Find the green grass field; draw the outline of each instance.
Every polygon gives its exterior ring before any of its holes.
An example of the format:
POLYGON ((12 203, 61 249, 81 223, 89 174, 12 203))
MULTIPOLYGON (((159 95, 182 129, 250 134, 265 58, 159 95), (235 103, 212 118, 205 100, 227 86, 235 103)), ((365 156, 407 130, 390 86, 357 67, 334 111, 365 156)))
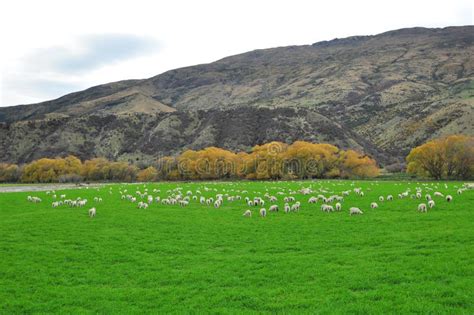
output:
MULTIPOLYGON (((462 183, 437 183, 354 181, 308 181, 304 182, 166 183, 146 184, 149 194, 165 198, 168 190, 178 187, 210 197, 220 193, 245 197, 263 196, 267 192, 278 197, 279 212, 261 218, 257 214, 260 207, 248 207, 244 201, 227 201, 218 209, 200 204, 192 199, 187 207, 154 203, 147 209, 137 209, 136 204, 120 199, 119 190, 127 189, 129 194, 144 190, 144 184, 109 185, 99 189, 83 189, 56 191, 57 196, 64 193, 67 198, 87 197, 88 203, 85 208, 51 207, 52 197, 44 192, 0 193, 0 313, 190 313, 396 313, 474 314, 474 189, 457 196, 456 191, 462 183), (342 212, 325 213, 320 210, 321 203, 308 204, 309 197, 319 195, 322 188, 328 196, 361 186, 366 196, 360 197, 353 192, 342 202, 342 212), (398 199, 397 195, 409 188, 413 194, 416 187, 422 187, 423 194, 438 191, 455 197, 450 204, 440 197, 433 197, 437 205, 426 213, 418 213, 416 205, 427 200, 398 199), (295 194, 296 200, 301 202, 301 210, 296 213, 283 213, 283 196, 290 196, 289 191, 309 186, 317 191, 309 195, 295 194), (360 207, 365 214, 357 216, 349 216, 350 206, 360 207), (378 196, 394 194, 394 201, 378 202, 378 196), (37 204, 26 201, 28 195, 41 197, 43 201, 37 204), (97 207, 97 217, 88 218, 88 208, 97 207), (243 212, 249 208, 254 212, 251 218, 242 217, 243 212), (368 207, 374 200, 380 208, 372 210, 368 207), (103 198, 103 203, 93 202, 95 196, 103 198)), ((266 209, 272 203, 266 200, 266 209)))

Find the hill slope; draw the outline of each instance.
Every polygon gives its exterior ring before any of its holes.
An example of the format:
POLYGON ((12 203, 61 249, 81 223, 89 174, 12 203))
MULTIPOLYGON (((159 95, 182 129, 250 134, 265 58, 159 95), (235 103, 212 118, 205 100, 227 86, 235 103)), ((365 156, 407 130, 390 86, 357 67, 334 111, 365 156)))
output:
MULTIPOLYGON (((0 121, 5 122, 1 132, 2 139, 9 136, 27 120, 65 120, 60 126, 67 129, 68 123, 92 115, 120 116, 126 114, 139 117, 143 113, 169 113, 148 116, 153 128, 161 124, 161 117, 200 117, 198 124, 205 125, 208 118, 203 110, 208 110, 212 117, 226 117, 226 128, 243 127, 251 132, 259 129, 259 121, 229 119, 237 112, 252 115, 259 113, 284 121, 279 108, 299 108, 304 115, 297 114, 300 123, 282 125, 275 131, 269 123, 263 132, 269 140, 280 139, 281 132, 291 135, 286 141, 296 140, 300 126, 330 120, 348 136, 334 138, 332 142, 366 149, 380 159, 389 162, 391 156, 399 159, 412 147, 432 137, 453 133, 474 134, 474 32, 474 26, 439 29, 412 28, 393 31, 373 36, 359 36, 316 43, 312 45, 283 47, 254 51, 222 59, 213 63, 173 70, 148 79, 123 81, 104 85, 68 95, 56 100, 35 104, 0 109, 0 121), (307 112, 317 115, 318 119, 306 119, 307 112)), ((64 154, 72 151, 66 147, 59 148, 55 143, 47 144, 44 138, 32 147, 16 145, 24 149, 10 150, 10 140, 2 142, 2 151, 17 152, 1 155, 0 160, 25 161, 42 152, 38 147, 51 146, 45 153, 64 154)), ((201 133, 206 145, 225 143, 227 148, 239 148, 260 143, 256 135, 251 142, 223 132, 212 135, 201 133)), ((197 147, 192 137, 184 137, 171 151, 175 151, 188 147, 197 147)), ((103 129, 89 136, 96 144, 109 130, 103 129)), ((317 131, 308 126, 301 129, 316 132, 314 138, 324 139, 329 131, 317 131)), ((177 131, 171 127, 163 129, 163 137, 172 136, 177 131)), ((155 145, 151 156, 170 151, 155 145)), ((116 156, 112 151, 99 152, 96 148, 90 152, 116 156)), ((73 128, 75 136, 84 137, 85 132, 73 128)), ((123 124, 124 135, 132 125, 123 124)), ((140 155, 145 148, 136 148, 135 155, 140 155)), ((32 126, 26 133, 33 134, 37 131, 32 126)), ((23 135, 21 142, 30 141, 29 136, 23 135)), ((139 139, 144 134, 134 136, 130 141, 139 139)), ((49 131, 60 133, 59 129, 49 131)))

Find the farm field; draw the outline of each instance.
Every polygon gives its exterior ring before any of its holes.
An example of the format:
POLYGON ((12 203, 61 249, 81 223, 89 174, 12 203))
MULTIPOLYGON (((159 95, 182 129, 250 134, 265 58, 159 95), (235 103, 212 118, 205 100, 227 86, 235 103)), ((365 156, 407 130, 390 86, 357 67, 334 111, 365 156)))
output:
POLYGON ((325 181, 149 183, 145 184, 111 184, 98 188, 57 190, 55 199, 45 191, 0 193, 0 313, 190 313, 375 313, 425 313, 474 314, 474 190, 466 190, 461 194, 456 194, 463 182, 325 181), (148 194, 163 199, 180 191, 184 197, 191 190, 189 206, 167 205, 154 201, 145 209, 136 208, 139 201, 146 202, 148 194), (350 191, 342 203, 342 211, 324 212, 320 210, 322 200, 312 205, 308 201, 309 197, 341 195, 343 191, 350 191), (60 199, 62 193, 66 199, 87 198, 87 204, 82 208, 63 205, 53 208, 51 203, 60 199), (287 213, 283 211, 285 197, 291 196, 301 203, 300 211, 287 213), (262 206, 248 206, 244 198, 264 198, 267 215, 264 219, 257 214, 262 206), (218 208, 199 203, 200 196, 216 199, 216 194, 224 194, 223 205, 218 208), (425 213, 417 212, 418 203, 426 203, 425 194, 431 194, 436 205, 425 213), (454 196, 451 202, 433 195, 437 191, 454 196), (349 207, 359 207, 364 214, 349 216, 349 207), (411 199, 417 187, 422 189, 422 199, 411 199), (136 198, 135 202, 121 198, 120 191, 136 198), (90 218, 87 211, 93 206, 97 209, 96 217, 90 218), (40 197, 43 201, 36 203, 27 201, 28 196, 40 197), (279 212, 267 212, 271 204, 279 205, 279 212), (400 200, 397 195, 408 190, 409 196, 400 200), (243 198, 230 202, 225 194, 243 198), (252 217, 242 216, 246 209, 252 210, 252 217), (308 187, 313 191, 305 196, 301 190, 308 187), (266 195, 278 197, 276 202, 270 202, 266 195), (379 207, 371 210, 370 202, 377 202, 379 207), (135 191, 143 192, 147 191, 143 200, 135 191), (353 192, 360 186, 363 197, 353 192), (393 195, 393 201, 386 201, 387 195, 393 195), (98 196, 102 201, 93 201, 98 196))

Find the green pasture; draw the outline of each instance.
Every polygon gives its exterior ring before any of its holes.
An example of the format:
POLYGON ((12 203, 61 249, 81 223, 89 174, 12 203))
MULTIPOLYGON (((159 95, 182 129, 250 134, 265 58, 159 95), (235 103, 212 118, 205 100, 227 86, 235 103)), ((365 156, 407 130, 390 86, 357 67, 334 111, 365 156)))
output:
MULTIPOLYGON (((232 182, 155 183, 143 184, 112 184, 99 188, 86 188, 55 191, 56 195, 66 194, 66 199, 85 198, 89 200, 85 208, 51 207, 53 193, 37 192, 0 193, 0 313, 125 313, 312 313, 405 314, 409 313, 474 314, 474 190, 468 190, 460 195, 456 194, 461 182, 331 181, 260 182, 232 182), (120 198, 119 190, 140 198, 136 193, 147 188, 149 196, 165 198, 180 186, 184 196, 189 189, 195 196, 198 190, 207 198, 220 194, 240 195, 243 200, 225 201, 221 208, 203 205, 192 199, 187 207, 154 203, 147 209, 137 209, 137 204, 120 198), (416 205, 427 200, 406 198, 400 199, 396 196, 408 189, 414 194, 417 187, 432 195, 436 191, 454 196, 450 204, 441 197, 434 197, 436 205, 426 213, 419 213, 416 205), (346 190, 352 191, 342 204, 342 212, 327 213, 320 211, 321 202, 308 204, 309 196, 340 194, 346 190), (266 192, 277 197, 280 211, 268 213, 266 219, 258 216, 259 207, 248 207, 243 198, 263 197, 266 192), (293 196, 302 203, 300 212, 284 214, 284 196, 293 196), (348 208, 358 206, 365 214, 350 217, 348 208), (314 192, 309 195, 289 193, 310 186, 314 192), (394 201, 379 202, 378 197, 390 195, 394 195, 394 201), (97 216, 89 219, 87 210, 92 207, 97 208, 97 216), (28 195, 42 198, 42 203, 27 202, 28 195), (250 218, 241 216, 246 209, 251 209, 254 215, 250 218), (351 190, 362 187, 363 197, 357 195, 351 190), (373 210, 368 206, 375 201, 380 207, 373 210), (94 197, 102 197, 102 203, 94 202, 94 197)), ((271 203, 265 198, 267 211, 271 203)))

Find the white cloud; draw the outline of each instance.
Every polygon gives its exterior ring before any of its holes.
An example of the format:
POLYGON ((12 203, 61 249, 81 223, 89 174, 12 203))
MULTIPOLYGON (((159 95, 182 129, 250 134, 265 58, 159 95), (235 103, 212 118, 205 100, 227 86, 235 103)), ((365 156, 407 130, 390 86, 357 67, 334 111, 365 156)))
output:
POLYGON ((369 35, 400 28, 417 26, 432 27, 473 24, 473 6, 471 0, 431 1, 401 0, 397 1, 372 1, 368 0, 350 1, 313 1, 309 0, 277 1, 234 0, 224 1, 200 0, 148 1, 144 0, 126 1, 113 1, 8 0, 0 2, 0 33, 2 41, 0 52, 0 106, 4 106, 45 100, 94 85, 124 79, 149 77, 174 68, 213 61, 230 55, 260 48, 313 43, 317 41, 356 35, 369 35), (146 45, 159 42, 159 49, 146 45), (141 43, 130 43, 135 39, 142 39, 141 43), (107 38, 115 38, 106 44, 107 38))

